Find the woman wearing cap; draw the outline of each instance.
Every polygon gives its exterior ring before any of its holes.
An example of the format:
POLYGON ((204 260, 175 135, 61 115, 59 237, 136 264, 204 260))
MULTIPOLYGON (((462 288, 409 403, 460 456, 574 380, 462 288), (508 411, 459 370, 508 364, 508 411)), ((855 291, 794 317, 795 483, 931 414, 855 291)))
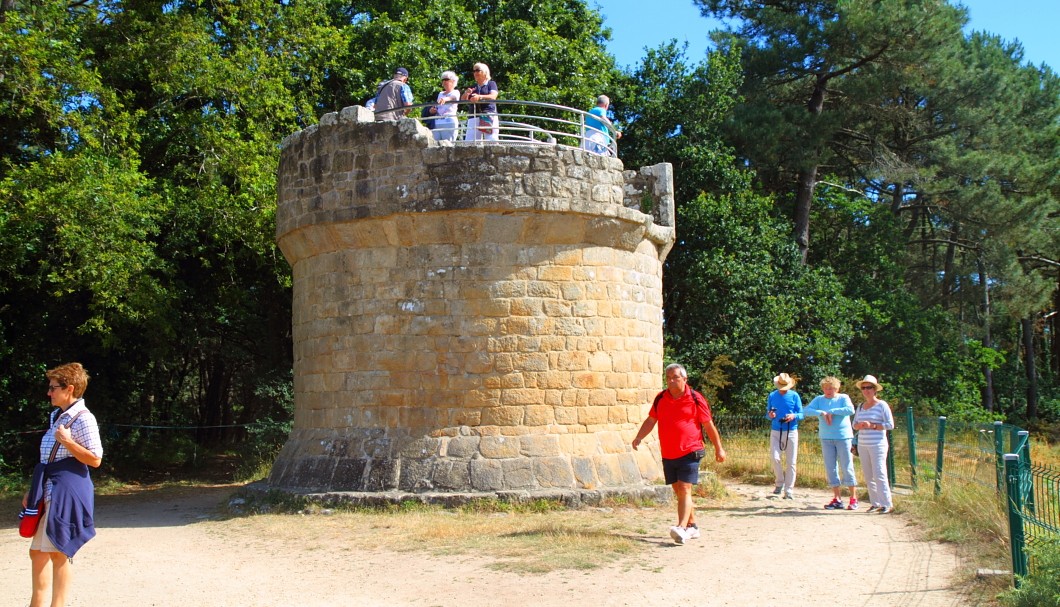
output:
POLYGON ((101 465, 103 450, 95 417, 87 408, 82 396, 87 386, 88 375, 80 363, 68 363, 46 372, 50 402, 57 410, 52 413, 50 426, 41 439, 39 463, 35 468, 30 490, 23 496, 23 509, 44 497, 45 507, 37 531, 30 544, 32 591, 30 607, 41 607, 49 604, 53 607, 65 605, 72 574, 70 561, 79 548, 96 535, 93 520, 93 487, 88 467, 97 468, 101 465))
POLYGON ((803 417, 801 397, 793 389, 798 380, 786 373, 782 373, 772 379, 776 389, 767 397, 767 418, 771 420, 770 448, 775 480, 774 496, 783 493, 783 499, 793 499, 793 488, 795 480, 798 445, 798 423, 803 417), (786 453, 786 465, 781 462, 786 453))
POLYGON ((852 425, 850 419, 854 412, 854 407, 848 395, 838 392, 842 384, 838 378, 830 376, 820 382, 823 394, 816 397, 802 410, 807 419, 814 417, 820 418, 819 435, 827 480, 833 492, 833 499, 824 509, 842 510, 841 489, 844 485, 850 488, 850 497, 846 510, 856 510, 858 506, 855 475, 851 449, 853 436, 852 425))
MULTIPOLYGON (((499 141, 499 122, 497 114, 497 107, 495 103, 472 104, 472 109, 475 115, 467 121, 466 141, 484 140, 489 141, 499 141)), ((476 63, 473 67, 473 75, 477 85, 465 89, 461 99, 475 102, 496 100, 500 94, 497 84, 492 81, 489 66, 483 63, 476 63)))
POLYGON ((892 495, 889 485, 886 466, 886 457, 888 449, 887 431, 894 428, 893 416, 888 403, 876 397, 882 388, 874 375, 866 375, 858 384, 865 401, 857 410, 854 417, 853 429, 858 431, 857 444, 857 451, 861 461, 864 479, 868 488, 871 505, 867 512, 890 513, 893 509, 892 495))
POLYGON ((432 127, 435 140, 447 140, 452 141, 456 139, 456 135, 458 123, 456 116, 457 112, 457 104, 460 99, 460 93, 455 90, 458 80, 456 73, 452 71, 444 71, 441 75, 441 81, 443 90, 438 93, 436 100, 437 105, 432 107, 430 113, 437 116, 432 127))

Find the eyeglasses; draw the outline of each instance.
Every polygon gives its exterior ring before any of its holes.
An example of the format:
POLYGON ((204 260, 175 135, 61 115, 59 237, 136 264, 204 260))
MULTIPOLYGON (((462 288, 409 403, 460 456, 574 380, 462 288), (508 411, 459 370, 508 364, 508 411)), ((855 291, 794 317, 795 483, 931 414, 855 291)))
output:
POLYGON ((863 390, 874 390, 877 389, 873 386, 861 386, 860 389, 863 390))
POLYGON ((48 389, 49 393, 56 390, 60 390, 65 389, 66 386, 52 385, 49 384, 48 389))

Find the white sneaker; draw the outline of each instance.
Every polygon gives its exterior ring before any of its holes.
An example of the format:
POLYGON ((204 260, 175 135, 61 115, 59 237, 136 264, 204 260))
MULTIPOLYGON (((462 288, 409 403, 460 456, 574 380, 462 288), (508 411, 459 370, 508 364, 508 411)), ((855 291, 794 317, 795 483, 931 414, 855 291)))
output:
POLYGON ((697 526, 693 525, 685 528, 687 539, 697 539, 701 537, 701 533, 697 526))
POLYGON ((676 526, 672 526, 669 532, 671 537, 675 543, 679 545, 683 545, 688 537, 686 530, 680 527, 676 526))
POLYGON ((787 500, 791 500, 794 499, 793 494, 791 491, 785 491, 783 495, 783 499, 787 500))

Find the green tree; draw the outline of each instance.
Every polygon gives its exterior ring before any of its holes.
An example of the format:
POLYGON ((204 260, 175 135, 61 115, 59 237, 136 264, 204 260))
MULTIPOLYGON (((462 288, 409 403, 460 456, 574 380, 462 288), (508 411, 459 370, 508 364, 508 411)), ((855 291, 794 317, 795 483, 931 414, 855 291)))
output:
POLYGON ((804 262, 810 247, 810 215, 819 172, 832 172, 844 154, 851 109, 870 98, 853 98, 847 91, 866 79, 877 79, 880 73, 899 72, 929 61, 959 39, 962 14, 942 0, 835 0, 811 3, 780 0, 761 2, 745 0, 695 0, 705 15, 732 20, 733 27, 714 36, 723 49, 738 45, 744 49, 745 87, 741 90, 747 102, 738 107, 733 132, 734 144, 758 169, 772 191, 789 194, 795 238, 804 262))
MULTIPOLYGON (((575 0, 492 2, 457 0, 438 3, 243 0, 232 2, 130 0, 1 4, 0 21, 0 241, 0 399, 15 405, 2 412, 4 429, 38 426, 45 405, 39 390, 43 369, 68 359, 82 360, 93 374, 92 407, 110 422, 189 424, 204 427, 271 419, 281 424, 289 418, 291 385, 290 270, 273 242, 278 143, 288 134, 316 123, 321 114, 364 101, 398 64, 411 68, 420 100, 430 95, 430 76, 450 67, 468 71, 474 61, 490 62, 506 96, 587 105, 612 79, 613 61, 602 47, 607 35, 598 12, 575 0)), ((196 434, 199 442, 232 440, 242 433, 214 429, 196 434)))

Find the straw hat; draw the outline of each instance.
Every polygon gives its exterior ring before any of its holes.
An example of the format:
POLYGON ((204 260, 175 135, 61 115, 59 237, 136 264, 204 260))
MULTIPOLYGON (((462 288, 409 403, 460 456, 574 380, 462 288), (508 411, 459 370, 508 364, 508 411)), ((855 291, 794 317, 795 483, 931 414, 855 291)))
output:
POLYGON ((781 373, 773 378, 773 382, 776 387, 781 390, 788 390, 795 386, 798 381, 786 373, 781 373))
POLYGON ((867 384, 875 387, 876 391, 882 391, 883 387, 879 384, 876 377, 872 375, 866 375, 863 379, 857 382, 858 387, 861 388, 867 384))

